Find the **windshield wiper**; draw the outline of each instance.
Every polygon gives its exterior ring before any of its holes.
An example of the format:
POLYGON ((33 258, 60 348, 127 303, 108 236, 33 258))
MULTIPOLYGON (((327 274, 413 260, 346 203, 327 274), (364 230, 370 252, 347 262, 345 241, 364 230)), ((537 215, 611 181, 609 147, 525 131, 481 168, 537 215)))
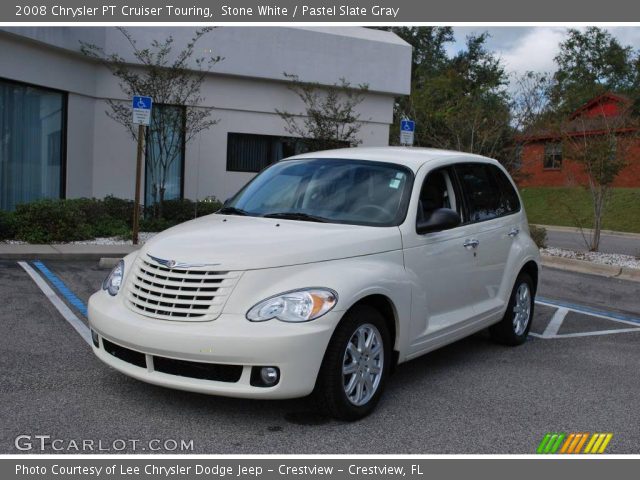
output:
POLYGON ((307 221, 325 223, 329 222, 329 220, 322 217, 301 212, 278 212, 274 213, 263 214, 263 217, 268 218, 277 218, 295 220, 307 221))
POLYGON ((226 206, 217 211, 216 213, 220 214, 233 215, 246 216, 250 214, 246 211, 235 207, 227 206, 226 206))

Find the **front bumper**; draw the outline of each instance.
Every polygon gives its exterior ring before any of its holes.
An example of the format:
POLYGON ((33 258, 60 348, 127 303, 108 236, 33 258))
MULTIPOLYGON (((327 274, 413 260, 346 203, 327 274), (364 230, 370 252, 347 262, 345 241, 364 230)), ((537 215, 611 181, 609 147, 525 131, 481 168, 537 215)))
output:
POLYGON ((340 320, 341 312, 331 312, 316 320, 304 323, 287 323, 276 320, 254 323, 237 314, 222 314, 216 320, 201 322, 156 320, 135 313, 123 305, 120 296, 113 298, 101 290, 89 299, 88 316, 91 329, 99 335, 99 347, 93 346, 94 353, 106 364, 134 378, 157 385, 201 393, 235 397, 272 399, 302 397, 312 392, 325 351, 335 327, 340 320), (237 381, 218 381, 161 372, 154 369, 153 357, 211 364, 241 366, 241 373, 237 381), (280 379, 276 386, 269 387, 252 386, 250 382, 252 366, 274 366, 280 369, 280 379), (136 364, 117 357, 105 349, 105 341, 144 355, 146 361, 136 364))

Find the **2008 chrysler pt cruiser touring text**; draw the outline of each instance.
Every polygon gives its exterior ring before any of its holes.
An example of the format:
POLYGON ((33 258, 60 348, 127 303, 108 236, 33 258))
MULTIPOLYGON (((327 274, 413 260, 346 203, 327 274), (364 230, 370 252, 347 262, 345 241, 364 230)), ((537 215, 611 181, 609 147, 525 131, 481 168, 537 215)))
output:
POLYGON ((214 214, 181 224, 160 234, 119 263, 88 302, 94 353, 105 363, 132 377, 157 385, 210 394, 255 398, 291 398, 313 394, 326 414, 353 421, 370 413, 377 403, 394 366, 488 327, 495 341, 513 346, 525 342, 531 324, 539 269, 539 252, 529 235, 528 222, 517 190, 503 167, 493 159, 450 151, 383 147, 347 149, 309 153, 282 160, 261 172, 214 214))

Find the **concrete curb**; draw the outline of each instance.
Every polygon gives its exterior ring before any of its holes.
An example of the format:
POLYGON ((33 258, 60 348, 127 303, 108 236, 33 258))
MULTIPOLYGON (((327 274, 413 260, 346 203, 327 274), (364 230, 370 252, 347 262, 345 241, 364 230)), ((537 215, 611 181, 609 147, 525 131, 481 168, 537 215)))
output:
POLYGON ((574 272, 601 276, 626 280, 631 281, 640 282, 640 270, 632 268, 598 264, 582 260, 546 255, 542 255, 542 263, 544 267, 557 269, 574 272))
POLYGON ((9 244, 0 244, 0 259, 19 260, 32 260, 36 259, 47 260, 99 260, 105 257, 121 258, 141 247, 140 246, 124 245, 81 245, 61 244, 41 245, 21 244, 17 245, 9 244))
MULTIPOLYGON (((532 224, 532 225, 543 228, 550 231, 573 233, 580 233, 580 229, 575 227, 558 226, 550 225, 532 224)), ((607 230, 601 230, 601 235, 614 236, 625 237, 630 238, 634 238, 640 240, 640 233, 622 232, 607 230)), ((584 228, 583 232, 588 235, 592 234, 592 229, 584 228)))

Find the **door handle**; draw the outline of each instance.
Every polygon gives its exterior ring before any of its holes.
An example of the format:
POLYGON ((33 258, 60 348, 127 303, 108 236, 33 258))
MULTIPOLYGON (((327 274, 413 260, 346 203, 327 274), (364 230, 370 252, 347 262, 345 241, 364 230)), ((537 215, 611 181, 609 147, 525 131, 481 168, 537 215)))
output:
POLYGON ((509 231, 507 235, 512 238, 518 235, 520 230, 516 226, 509 231))
POLYGON ((468 249, 471 248, 477 248, 479 244, 479 241, 476 239, 468 239, 464 242, 463 246, 468 249))

